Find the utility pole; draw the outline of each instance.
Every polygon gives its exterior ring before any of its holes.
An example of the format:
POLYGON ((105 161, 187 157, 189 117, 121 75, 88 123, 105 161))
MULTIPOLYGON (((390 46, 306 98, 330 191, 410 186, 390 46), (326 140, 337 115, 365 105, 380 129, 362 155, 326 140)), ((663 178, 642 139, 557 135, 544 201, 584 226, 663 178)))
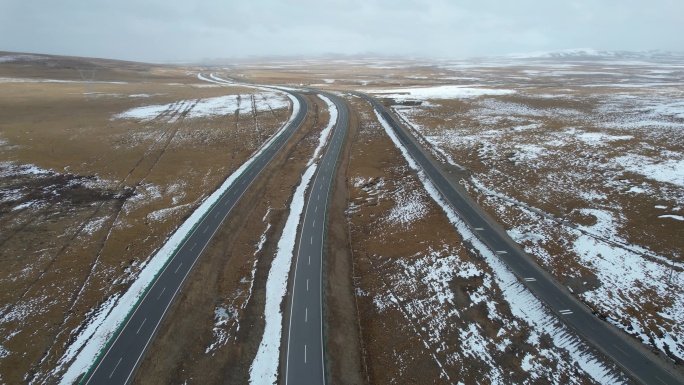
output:
POLYGON ((77 69, 79 72, 81 76, 82 80, 86 81, 87 83, 85 98, 87 102, 89 95, 93 94, 93 85, 97 69, 96 67, 91 70, 77 69))

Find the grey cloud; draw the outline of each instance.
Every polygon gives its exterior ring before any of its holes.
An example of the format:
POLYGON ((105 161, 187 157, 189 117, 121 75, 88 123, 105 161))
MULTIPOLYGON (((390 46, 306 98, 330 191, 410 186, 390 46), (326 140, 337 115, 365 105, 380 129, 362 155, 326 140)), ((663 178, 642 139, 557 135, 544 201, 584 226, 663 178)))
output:
POLYGON ((601 49, 640 50, 654 49, 683 50, 681 39, 684 33, 684 2, 672 0, 605 0, 600 2, 585 0, 563 1, 533 0, 509 1, 497 0, 465 1, 370 0, 322 1, 307 0, 179 1, 103 1, 99 0, 50 2, 33 0, 0 0, 0 50, 108 57, 124 59, 158 61, 258 55, 314 55, 324 53, 352 54, 373 52, 379 54, 454 57, 585 47, 601 49))

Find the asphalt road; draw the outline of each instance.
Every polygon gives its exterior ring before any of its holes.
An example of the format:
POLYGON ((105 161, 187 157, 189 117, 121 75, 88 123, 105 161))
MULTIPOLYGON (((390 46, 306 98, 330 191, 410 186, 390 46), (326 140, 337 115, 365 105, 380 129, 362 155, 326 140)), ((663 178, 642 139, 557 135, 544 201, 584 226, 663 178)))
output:
POLYGON ((323 325, 322 302, 323 283, 322 272, 328 204, 328 199, 332 190, 333 181, 338 160, 346 135, 348 124, 348 112, 346 104, 333 95, 322 93, 336 105, 338 112, 338 120, 327 148, 320 162, 305 204, 304 218, 300 225, 300 230, 290 302, 289 328, 287 338, 285 372, 285 384, 326 384, 323 339, 323 325))
POLYGON ((389 124, 414 159, 424 171, 445 199, 474 231, 500 258, 521 281, 532 292, 567 325, 622 368, 626 373, 636 381, 645 384, 684 384, 683 380, 677 377, 660 363, 656 357, 627 341, 628 336, 619 336, 622 332, 593 315, 589 308, 579 302, 564 291, 528 256, 517 247, 513 246, 514 242, 498 231, 494 227, 481 213, 481 209, 471 200, 466 199, 449 181, 436 165, 435 161, 428 158, 406 131, 378 101, 363 94, 357 94, 370 102, 374 107, 389 124))
POLYGON ((228 216, 252 183, 303 122, 308 110, 308 104, 302 96, 293 93, 300 105, 299 112, 280 135, 268 147, 235 181, 171 257, 169 261, 154 281, 109 345, 99 359, 80 383, 99 385, 104 384, 128 384, 132 378, 166 314, 192 269, 222 223, 228 216))

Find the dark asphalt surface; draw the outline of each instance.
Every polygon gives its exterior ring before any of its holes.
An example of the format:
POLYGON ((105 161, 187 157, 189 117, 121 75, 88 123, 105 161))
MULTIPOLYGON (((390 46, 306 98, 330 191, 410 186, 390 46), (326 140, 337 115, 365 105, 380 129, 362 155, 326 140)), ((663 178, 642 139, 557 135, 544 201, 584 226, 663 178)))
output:
POLYGON ((309 191, 307 200, 305 204, 303 220, 300 225, 299 246, 296 254, 295 265, 290 303, 289 328, 287 336, 285 384, 326 384, 323 340, 322 287, 323 281, 322 272, 328 204, 328 199, 331 192, 337 163, 346 135, 348 124, 348 112, 346 104, 333 95, 321 92, 336 105, 338 112, 338 119, 326 150, 320 162, 309 191))
POLYGON ((424 171, 445 199, 484 242, 490 247, 529 290, 533 292, 563 322, 620 366, 626 373, 636 381, 645 384, 680 384, 684 383, 647 353, 627 342, 625 337, 617 335, 622 332, 593 315, 590 310, 561 289, 546 275, 540 272, 540 267, 527 256, 516 248, 510 245, 514 243, 510 238, 506 240, 480 213, 481 208, 475 208, 474 203, 465 199, 456 188, 452 186, 436 165, 420 150, 418 146, 384 106, 374 99, 362 94, 357 94, 370 102, 388 123, 414 159, 424 171))
POLYGON ((300 105, 300 111, 280 135, 268 147, 235 181, 171 257, 167 264, 148 289, 145 295, 132 312, 129 318, 94 367, 85 376, 81 383, 97 385, 106 384, 126 384, 130 382, 148 347, 155 335, 168 310, 198 259, 222 223, 255 179, 303 122, 308 111, 308 104, 300 94, 293 93, 300 105))

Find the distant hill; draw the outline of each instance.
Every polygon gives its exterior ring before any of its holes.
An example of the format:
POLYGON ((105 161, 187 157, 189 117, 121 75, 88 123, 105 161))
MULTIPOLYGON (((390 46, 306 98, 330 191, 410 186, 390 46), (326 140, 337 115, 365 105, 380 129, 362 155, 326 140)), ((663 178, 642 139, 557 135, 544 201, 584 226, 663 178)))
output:
POLYGON ((15 78, 32 78, 62 80, 88 80, 92 79, 96 81, 140 81, 150 76, 150 71, 156 65, 145 63, 140 63, 110 59, 80 57, 30 53, 21 53, 0 51, 0 77, 15 78))
POLYGON ((673 52, 658 50, 643 51, 639 52, 631 51, 613 51, 599 50, 588 48, 579 48, 577 49, 571 49, 552 51, 525 53, 506 55, 507 58, 522 59, 573 59, 584 60, 589 59, 593 60, 608 59, 630 59, 651 60, 674 59, 684 59, 684 52, 673 52))

